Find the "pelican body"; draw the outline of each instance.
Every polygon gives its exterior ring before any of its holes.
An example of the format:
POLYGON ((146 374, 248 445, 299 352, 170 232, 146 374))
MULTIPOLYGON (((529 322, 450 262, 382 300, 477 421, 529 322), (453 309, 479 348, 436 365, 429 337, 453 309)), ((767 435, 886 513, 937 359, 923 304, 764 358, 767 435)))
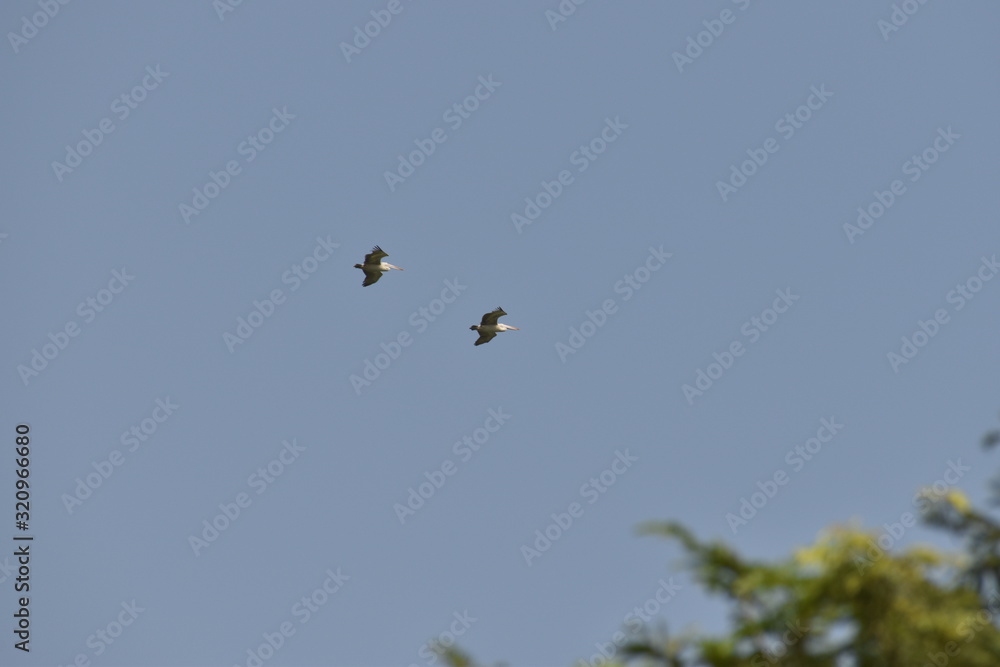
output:
POLYGON ((402 271, 402 268, 382 261, 382 258, 389 256, 377 244, 369 254, 365 255, 364 264, 355 264, 354 268, 362 269, 365 275, 362 285, 367 286, 374 284, 380 279, 383 273, 393 269, 402 271))
POLYGON ((508 314, 499 307, 483 315, 482 320, 480 324, 470 326, 470 330, 476 330, 479 334, 479 338, 473 343, 476 346, 490 342, 498 333, 510 330, 519 330, 519 328, 497 322, 499 318, 508 314))

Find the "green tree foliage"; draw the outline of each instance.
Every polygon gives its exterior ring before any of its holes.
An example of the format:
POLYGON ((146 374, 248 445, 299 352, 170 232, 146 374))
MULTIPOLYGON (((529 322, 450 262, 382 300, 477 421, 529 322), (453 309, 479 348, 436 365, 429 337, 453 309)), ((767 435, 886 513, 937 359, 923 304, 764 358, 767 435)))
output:
MULTIPOLYGON (((946 553, 924 545, 891 552, 879 546, 878 535, 853 526, 835 526, 822 532, 815 544, 800 549, 776 563, 749 560, 722 542, 702 542, 690 530, 675 522, 648 524, 639 530, 644 534, 661 536, 678 542, 685 554, 684 567, 708 594, 722 597, 730 607, 731 631, 722 636, 686 634, 671 636, 650 630, 621 647, 616 664, 681 667, 991 667, 1000 665, 1000 525, 984 512, 974 510, 962 492, 952 489, 944 493, 924 492, 927 500, 923 521, 963 539, 966 547, 959 553, 946 553)), ((452 667, 473 667, 474 663, 464 654, 454 651, 441 655, 452 667)), ((1000 431, 986 435, 984 445, 991 448, 1000 442, 1000 431)), ((1000 478, 993 484, 996 505, 1000 505, 1000 478)))
POLYGON ((689 637, 681 643, 647 638, 624 648, 623 661, 636 657, 648 663, 676 666, 749 667, 784 665, 791 667, 946 667, 995 667, 1000 664, 1000 633, 995 624, 1000 617, 1000 596, 984 607, 976 590, 962 583, 944 584, 960 570, 961 560, 926 547, 913 547, 899 553, 884 552, 873 535, 847 526, 825 530, 816 543, 775 564, 747 560, 722 543, 703 543, 677 523, 649 525, 643 531, 679 540, 686 552, 692 574, 707 592, 723 596, 731 603, 733 630, 724 637, 689 637))
MULTIPOLYGON (((964 539, 969 560, 963 572, 963 581, 975 588, 984 602, 996 597, 1000 591, 1000 525, 984 512, 973 509, 964 495, 957 491, 941 496, 932 496, 932 502, 924 518, 928 524, 950 532, 964 539)), ((1000 443, 1000 430, 995 430, 983 437, 983 447, 990 450, 1000 443)), ((991 483, 991 504, 1000 506, 1000 474, 991 483)), ((1000 658, 996 664, 1000 666, 1000 658)))

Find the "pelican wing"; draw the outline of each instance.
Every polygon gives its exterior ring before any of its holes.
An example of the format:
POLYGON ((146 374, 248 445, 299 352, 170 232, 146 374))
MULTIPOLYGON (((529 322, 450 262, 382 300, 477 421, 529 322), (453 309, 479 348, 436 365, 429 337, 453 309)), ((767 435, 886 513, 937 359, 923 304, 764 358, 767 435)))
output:
POLYGON ((365 277, 362 286, 369 286, 374 284, 382 277, 382 272, 378 270, 363 270, 365 277))
POLYGON ((492 311, 483 315, 481 326, 490 325, 495 326, 499 318, 508 314, 499 307, 492 311))
POLYGON ((478 339, 475 341, 474 345, 476 346, 490 342, 494 338, 496 337, 497 333, 483 333, 481 332, 478 339))
POLYGON ((389 256, 377 245, 373 247, 372 252, 366 255, 364 264, 369 265, 380 265, 382 258, 389 256))

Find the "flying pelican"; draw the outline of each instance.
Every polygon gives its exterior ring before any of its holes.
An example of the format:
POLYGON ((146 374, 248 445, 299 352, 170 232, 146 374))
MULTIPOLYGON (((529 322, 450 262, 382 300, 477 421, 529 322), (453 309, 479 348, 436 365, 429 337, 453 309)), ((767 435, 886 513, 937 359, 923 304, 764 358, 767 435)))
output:
POLYGON ((500 332, 511 330, 518 330, 520 328, 500 323, 498 323, 498 319, 508 314, 501 308, 499 307, 494 310, 483 315, 482 320, 480 325, 472 325, 469 330, 474 330, 479 332, 479 337, 474 344, 476 346, 489 342, 500 332))
POLYGON ((389 271, 390 269, 403 270, 402 268, 382 261, 382 258, 389 256, 377 244, 368 255, 365 256, 364 264, 355 264, 354 268, 362 269, 365 275, 362 286, 370 286, 377 282, 381 277, 383 272, 389 271))

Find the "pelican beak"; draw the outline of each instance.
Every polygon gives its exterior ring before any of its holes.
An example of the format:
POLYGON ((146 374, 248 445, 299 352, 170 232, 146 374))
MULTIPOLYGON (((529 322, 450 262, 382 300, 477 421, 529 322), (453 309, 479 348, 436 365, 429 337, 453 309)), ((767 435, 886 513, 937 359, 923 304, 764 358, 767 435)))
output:
POLYGON ((511 330, 520 330, 520 328, 511 326, 506 327, 511 330))
POLYGON ((392 268, 398 270, 402 271, 405 270, 400 267, 394 265, 390 265, 392 268))

